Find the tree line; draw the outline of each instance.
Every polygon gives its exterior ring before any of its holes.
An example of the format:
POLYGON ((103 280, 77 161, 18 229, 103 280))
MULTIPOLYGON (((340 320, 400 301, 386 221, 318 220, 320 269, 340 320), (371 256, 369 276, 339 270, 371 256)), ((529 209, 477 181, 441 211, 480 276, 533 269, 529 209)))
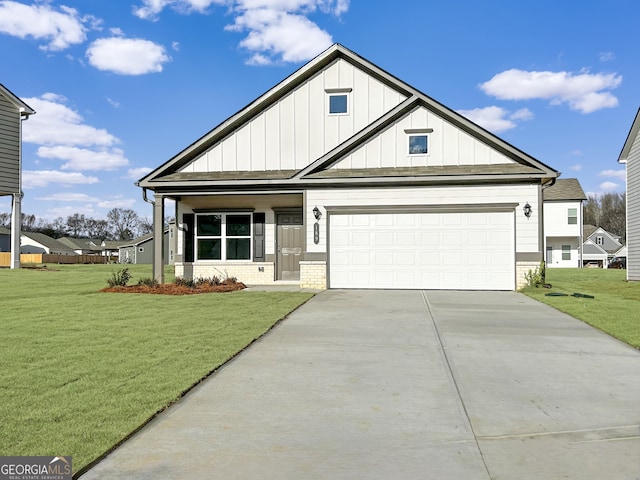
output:
POLYGON ((626 244, 626 193, 608 193, 601 195, 589 195, 584 205, 584 225, 593 225, 597 227, 601 227, 607 231, 621 237, 623 244, 626 244))
MULTIPOLYGON (((65 218, 59 217, 52 221, 40 218, 33 215, 22 213, 21 231, 42 233, 56 239, 66 236, 77 238, 87 238, 105 240, 130 240, 151 232, 153 228, 152 222, 146 218, 138 215, 135 211, 130 209, 114 208, 107 213, 106 219, 97 219, 77 213, 70 215, 65 218)), ((0 213, 0 225, 10 229, 11 223, 11 213, 0 213)))

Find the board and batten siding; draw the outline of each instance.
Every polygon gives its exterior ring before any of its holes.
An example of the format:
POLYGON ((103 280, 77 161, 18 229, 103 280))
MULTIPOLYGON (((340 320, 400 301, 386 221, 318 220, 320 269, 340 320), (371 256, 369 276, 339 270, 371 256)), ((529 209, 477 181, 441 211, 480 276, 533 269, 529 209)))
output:
MULTIPOLYGON (((497 185, 495 186, 460 186, 393 188, 326 189, 307 190, 306 203, 306 218, 313 218, 313 209, 316 205, 321 211, 319 244, 313 242, 313 228, 307 228, 307 252, 322 253, 327 251, 327 222, 326 208, 334 206, 364 207, 373 206, 422 206, 467 205, 513 203, 524 205, 527 201, 532 205, 538 205, 538 185, 497 185)), ((532 253, 541 252, 541 246, 539 242, 538 219, 539 212, 534 209, 530 218, 523 216, 521 207, 516 207, 515 218, 516 239, 515 244, 517 253, 532 253)))
POLYGON ((340 59, 302 84, 222 140, 181 170, 183 172, 233 171, 254 171, 302 169, 404 101, 407 97, 344 60, 340 59), (327 89, 349 89, 349 113, 345 115, 328 115, 327 89))
POLYGON ((19 193, 20 189, 20 167, 19 163, 20 147, 20 113, 14 104, 8 101, 4 96, 0 94, 0 195, 8 194, 19 193))
POLYGON ((482 142, 423 107, 418 107, 393 125, 358 148, 331 168, 344 169, 427 166, 449 166, 503 164, 515 163, 511 159, 482 142), (408 155, 408 135, 404 130, 427 129, 433 130, 428 135, 428 155, 408 155))
POLYGON ((627 195, 626 199, 627 205, 627 279, 630 280, 640 281, 640 135, 636 135, 628 155, 626 164, 627 186, 627 195))

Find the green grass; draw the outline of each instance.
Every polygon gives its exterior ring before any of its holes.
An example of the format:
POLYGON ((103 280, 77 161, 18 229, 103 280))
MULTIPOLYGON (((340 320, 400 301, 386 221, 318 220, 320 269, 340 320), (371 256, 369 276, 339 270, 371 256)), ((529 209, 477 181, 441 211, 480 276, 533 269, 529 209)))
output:
POLYGON ((552 289, 538 288, 525 288, 523 293, 587 323, 636 348, 640 348, 640 283, 626 282, 626 270, 590 269, 559 269, 546 269, 546 282, 552 285, 552 289), (578 298, 571 296, 574 292, 594 296, 594 299, 578 298), (544 295, 552 292, 569 294, 569 296, 552 297, 544 295))
MULTIPOLYGON (((312 296, 306 293, 241 291, 232 293, 177 296, 100 293, 108 278, 121 267, 114 265, 48 265, 48 271, 0 269, 2 335, 0 335, 0 455, 72 455, 75 472, 107 451, 200 380, 249 344, 290 312, 312 296)), ((133 277, 130 284, 152 274, 149 266, 129 265, 133 277)))

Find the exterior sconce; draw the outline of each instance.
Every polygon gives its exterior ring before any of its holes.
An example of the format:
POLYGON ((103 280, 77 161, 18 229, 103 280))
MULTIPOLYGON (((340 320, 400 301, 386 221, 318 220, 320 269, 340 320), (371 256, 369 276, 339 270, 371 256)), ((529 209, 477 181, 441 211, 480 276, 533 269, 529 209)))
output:
POLYGON ((529 218, 530 217, 532 213, 532 209, 531 205, 528 202, 524 205, 523 209, 525 217, 529 218))
POLYGON ((317 206, 315 206, 313 210, 313 213, 316 220, 317 222, 321 218, 322 214, 320 210, 319 210, 317 206))
POLYGON ((313 210, 313 214, 315 218, 316 221, 314 225, 314 244, 319 244, 320 240, 320 227, 318 222, 322 215, 322 214, 318 207, 316 205, 313 210))

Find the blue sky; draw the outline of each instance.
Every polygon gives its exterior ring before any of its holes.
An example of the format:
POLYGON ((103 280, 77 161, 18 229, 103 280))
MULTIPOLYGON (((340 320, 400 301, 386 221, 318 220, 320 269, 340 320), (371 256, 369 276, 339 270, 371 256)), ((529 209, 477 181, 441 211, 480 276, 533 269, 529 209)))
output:
MULTIPOLYGON (((0 82, 38 112, 23 124, 23 212, 50 220, 78 213, 100 219, 113 207, 133 209, 148 218, 152 211, 133 182, 160 165, 336 41, 435 99, 463 114, 539 160, 562 172, 562 178, 578 177, 586 193, 625 192, 624 169, 616 162, 640 102, 640 56, 636 36, 640 5, 636 0, 584 1, 459 1, 397 0, 393 2, 368 0, 83 0, 48 1, 0 0, 0 82)), ((0 211, 10 212, 11 198, 0 196, 0 211)))

